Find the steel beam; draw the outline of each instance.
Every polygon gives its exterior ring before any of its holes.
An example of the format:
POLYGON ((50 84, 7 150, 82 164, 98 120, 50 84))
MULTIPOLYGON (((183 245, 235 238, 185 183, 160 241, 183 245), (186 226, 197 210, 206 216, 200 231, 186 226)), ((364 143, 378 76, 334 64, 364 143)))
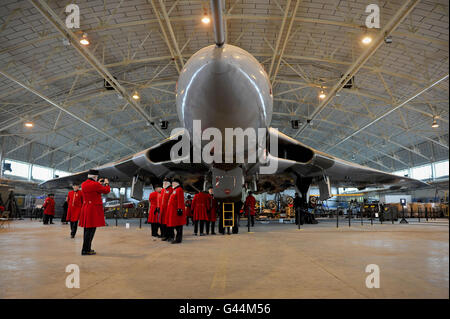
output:
POLYGON ((167 13, 165 5, 163 0, 159 0, 162 12, 164 18, 172 40, 174 45, 175 51, 183 69, 184 63, 183 58, 176 39, 172 26, 170 22, 170 19, 167 13))
POLYGON ((272 72, 273 68, 278 52, 279 47, 283 33, 285 24, 287 20, 290 6, 291 0, 287 0, 286 8, 284 14, 282 22, 279 33, 276 40, 276 44, 274 50, 270 66, 268 76, 269 74, 269 80, 272 76, 272 72))
MULTIPOLYGON (((283 44, 281 49, 275 69, 274 73, 271 78, 272 86, 275 80, 282 60, 285 49, 289 40, 290 32, 291 34, 292 27, 295 21, 295 17, 297 13, 298 8, 302 0, 297 0, 295 4, 291 19, 288 26, 283 44)), ((286 9, 287 12, 289 8, 289 5, 286 9)))

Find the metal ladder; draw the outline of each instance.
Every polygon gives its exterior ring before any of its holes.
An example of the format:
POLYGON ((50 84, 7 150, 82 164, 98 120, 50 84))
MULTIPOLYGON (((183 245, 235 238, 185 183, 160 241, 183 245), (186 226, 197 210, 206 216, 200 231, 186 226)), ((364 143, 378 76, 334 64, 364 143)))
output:
POLYGON ((223 216, 222 221, 223 219, 223 226, 224 228, 229 227, 234 227, 234 202, 230 203, 225 203, 224 201, 222 208, 222 212, 223 216), (226 218, 228 213, 231 213, 231 218, 226 218))

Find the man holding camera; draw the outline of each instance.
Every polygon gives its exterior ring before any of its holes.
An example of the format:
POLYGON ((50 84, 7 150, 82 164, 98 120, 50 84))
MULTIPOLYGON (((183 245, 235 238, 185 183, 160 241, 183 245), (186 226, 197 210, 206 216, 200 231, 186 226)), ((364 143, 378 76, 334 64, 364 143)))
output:
POLYGON ((110 192, 110 188, 108 179, 99 178, 99 174, 98 170, 89 170, 87 180, 81 184, 83 200, 83 204, 79 220, 79 226, 84 228, 84 235, 83 246, 81 254, 84 255, 95 255, 96 253, 91 247, 92 241, 97 227, 101 227, 105 226, 105 219, 101 194, 107 194, 110 192))

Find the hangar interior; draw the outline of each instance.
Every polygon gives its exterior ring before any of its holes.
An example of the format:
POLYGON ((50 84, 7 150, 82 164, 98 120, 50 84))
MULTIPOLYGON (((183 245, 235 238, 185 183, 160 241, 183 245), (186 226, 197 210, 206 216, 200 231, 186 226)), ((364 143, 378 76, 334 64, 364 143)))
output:
MULTIPOLYGON (((225 243, 218 238, 206 243, 192 241, 184 251, 179 247, 171 254, 159 243, 150 248, 141 243, 148 200, 151 187, 146 187, 141 199, 131 198, 129 186, 118 186, 104 199, 110 227, 98 244, 108 251, 103 264, 120 284, 135 287, 126 292, 131 297, 245 297, 252 294, 257 297, 342 297, 348 298, 423 297, 420 287, 428 288, 431 296, 448 298, 448 285, 449 37, 449 3, 443 0, 372 1, 380 7, 380 28, 367 28, 367 2, 356 0, 227 0, 222 3, 226 43, 245 49, 262 64, 271 81, 273 97, 272 127, 315 149, 354 163, 402 176, 407 176, 430 183, 426 188, 407 191, 332 187, 333 198, 312 205, 319 225, 305 225, 302 233, 292 225, 292 200, 295 190, 257 195, 257 222, 252 232, 241 231, 243 247, 234 250, 240 237, 234 236, 225 243), (343 257, 347 245, 360 240, 362 245, 353 248, 363 256, 357 262, 370 261, 370 254, 364 248, 381 249, 376 245, 394 245, 392 255, 415 254, 414 266, 404 268, 407 278, 427 267, 429 273, 405 283, 392 279, 392 291, 366 291, 349 283, 354 270, 343 257), (182 289, 161 293, 138 284, 138 271, 127 276, 117 273, 130 257, 137 257, 136 269, 143 270, 147 262, 162 270, 177 253, 185 257, 213 256, 208 262, 212 268, 193 287, 208 288, 197 295, 182 289), (399 220, 403 212, 409 218, 411 230, 420 234, 413 248, 392 244, 396 241, 413 241, 413 235, 399 225, 380 224, 380 203, 395 207, 399 220), (255 278, 271 278, 266 284, 254 282, 243 275, 233 279, 231 274, 241 266, 229 257, 234 253, 242 260, 255 249, 259 249, 245 270, 266 261, 267 268, 255 270, 255 278), (328 262, 336 262, 340 268, 336 275, 345 287, 333 282, 331 291, 325 292, 326 280, 312 269, 325 269, 328 262), (307 244, 322 232, 326 241, 342 236, 325 251, 331 259, 312 258, 316 250, 307 244), (297 262, 309 270, 295 275, 307 285, 301 292, 294 283, 286 285, 281 275, 297 262), (123 239, 130 235, 131 249, 114 238, 113 230, 123 239), (267 256, 279 256, 284 263, 267 262, 267 256), (284 244, 280 233, 285 233, 287 244, 280 252, 274 247, 284 244), (158 265, 152 258, 153 254, 167 260, 158 265), (293 244, 298 234, 306 235, 299 245, 293 244), (430 261, 430 245, 434 244, 435 261, 430 261), (399 206, 399 198, 407 198, 407 206, 399 206), (444 279, 437 283, 437 272, 444 272, 444 279), (391 227, 385 235, 377 227, 391 227), (353 223, 352 228, 343 229, 342 223, 353 223), (321 283, 315 287, 309 278, 315 278, 321 283), (304 258, 300 261, 292 256, 298 253, 304 258), (275 288, 274 296, 266 293, 275 288), (420 261, 422 255, 429 263, 420 261)), ((13 277, 0 279, 0 285, 11 287, 0 292, 0 297, 123 297, 117 289, 101 295, 110 283, 82 290, 82 294, 61 290, 45 273, 42 280, 50 287, 40 294, 36 284, 9 286, 27 267, 19 263, 25 253, 31 253, 30 262, 38 258, 39 243, 65 236, 64 225, 43 234, 38 210, 47 193, 38 186, 44 181, 97 167, 149 148, 169 136, 172 129, 181 127, 175 103, 177 80, 184 65, 195 52, 213 43, 210 1, 122 0, 76 0, 80 10, 80 26, 72 29, 65 24, 68 1, 40 0, 3 0, 0 4, 0 182, 1 204, 6 207, 1 217, 0 251, 10 257, 11 263, 0 261, 0 269, 18 268, 13 277), (29 252, 19 243, 29 242, 29 252), (112 75, 115 87, 109 84, 112 75)), ((55 189, 57 217, 61 216, 67 189, 55 189)), ((50 245, 55 251, 65 250, 62 259, 70 263, 69 243, 62 241, 50 245)), ((87 276, 94 282, 104 280, 98 268, 79 260, 92 271, 87 276)), ((54 252, 37 263, 61 267, 54 252)), ((393 259, 383 256, 392 277, 400 274, 393 259)), ((318 188, 312 187, 308 193, 309 200, 319 195, 318 188)), ((177 265, 176 274, 182 277, 183 269, 177 265)), ((201 269, 194 266, 193 274, 200 274, 201 269)))

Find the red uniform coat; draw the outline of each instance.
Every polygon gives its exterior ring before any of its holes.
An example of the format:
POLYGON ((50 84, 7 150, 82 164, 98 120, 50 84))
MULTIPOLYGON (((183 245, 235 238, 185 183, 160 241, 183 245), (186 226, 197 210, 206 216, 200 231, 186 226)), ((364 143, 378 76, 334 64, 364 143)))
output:
POLYGON ((168 221, 167 226, 172 227, 181 226, 186 224, 185 204, 184 201, 184 193, 183 188, 179 186, 174 188, 172 193, 169 198, 167 212, 168 221), (178 210, 182 210, 181 216, 178 215, 178 210))
POLYGON ((67 221, 75 222, 79 220, 80 215, 83 202, 83 200, 82 191, 70 191, 68 194, 68 208, 66 220, 67 221))
POLYGON ((51 215, 54 216, 55 214, 55 202, 53 198, 49 197, 47 197, 44 202, 43 206, 44 210, 43 214, 47 215, 51 215))
POLYGON ((171 186, 167 187, 169 188, 162 189, 161 193, 160 204, 160 210, 159 223, 166 225, 167 225, 168 220, 167 219, 167 207, 170 196, 173 190, 171 186))
POLYGON ((249 210, 251 216, 255 216, 256 210, 255 212, 256 199, 252 195, 248 195, 250 196, 247 196, 244 206, 244 210, 246 217, 248 213, 249 210))
POLYGON ((104 186, 97 182, 91 179, 89 179, 82 183, 81 188, 82 188, 83 204, 79 220, 79 226, 82 227, 88 228, 105 226, 105 219, 104 215, 103 204, 101 194, 107 194, 111 191, 109 186, 104 186))
POLYGON ((210 199, 210 203, 209 218, 208 220, 212 222, 215 222, 217 217, 218 203, 216 199, 211 194, 209 195, 210 199))
POLYGON ((158 216, 157 212, 155 215, 156 208, 160 207, 159 206, 159 198, 160 193, 156 191, 153 191, 149 196, 149 203, 148 222, 151 223, 158 223, 158 216))
POLYGON ((210 209, 210 201, 209 194, 208 194, 204 192, 200 192, 194 196, 192 203, 193 216, 193 220, 203 220, 207 221, 208 219, 208 212, 210 209))
POLYGON ((185 208, 186 216, 189 217, 193 217, 192 210, 192 199, 187 199, 189 200, 186 200, 185 204, 185 208))

